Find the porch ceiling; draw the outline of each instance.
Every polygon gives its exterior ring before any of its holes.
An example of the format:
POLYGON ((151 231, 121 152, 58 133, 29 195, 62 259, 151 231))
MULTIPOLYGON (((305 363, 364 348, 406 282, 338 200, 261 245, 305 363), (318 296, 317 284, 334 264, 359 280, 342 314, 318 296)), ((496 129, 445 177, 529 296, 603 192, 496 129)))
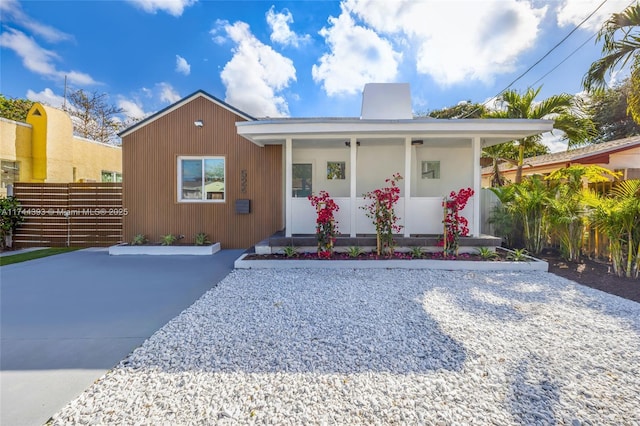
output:
MULTIPOLYGON (((293 146, 295 149, 336 148, 343 148, 348 150, 349 146, 345 144, 350 138, 329 139, 313 138, 297 139, 293 138, 293 146)), ((459 147, 469 147, 471 139, 466 138, 411 138, 415 140, 422 140, 424 144, 416 146, 417 148, 436 147, 446 147, 450 148, 459 147)), ((373 146, 404 146, 404 138, 383 137, 385 138, 356 138, 360 144, 359 147, 362 148, 373 146)), ((277 143, 284 143, 283 140, 277 143)))

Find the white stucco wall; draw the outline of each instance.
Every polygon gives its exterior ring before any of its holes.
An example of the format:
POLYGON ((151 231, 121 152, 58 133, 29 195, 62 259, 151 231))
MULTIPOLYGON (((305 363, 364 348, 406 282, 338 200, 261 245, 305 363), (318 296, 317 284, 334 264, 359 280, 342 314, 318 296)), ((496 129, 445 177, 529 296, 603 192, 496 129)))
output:
POLYGON ((448 195, 452 191, 457 191, 462 188, 473 187, 473 159, 471 145, 467 148, 453 148, 433 147, 427 146, 413 147, 411 197, 440 197, 448 195), (422 161, 440 161, 440 179, 423 179, 421 173, 422 161))
POLYGON ((344 148, 329 148, 325 149, 313 148, 293 148, 293 164, 308 163, 312 164, 312 170, 313 176, 312 185, 313 191, 316 195, 322 190, 327 191, 333 197, 349 197, 350 179, 349 148, 345 146, 344 148), (345 162, 346 171, 346 175, 345 179, 337 179, 333 180, 327 179, 327 161, 338 161, 345 162))
POLYGON ((612 169, 636 168, 640 168, 640 147, 635 148, 621 152, 615 153, 610 155, 610 163, 603 166, 612 169))
MULTIPOLYGON (((397 145, 365 146, 358 147, 357 158, 357 176, 356 195, 361 196, 365 193, 386 186, 385 180, 392 177, 393 173, 399 173, 404 177, 405 172, 404 161, 404 146, 397 143, 397 145)), ((399 185, 401 189, 400 195, 404 197, 404 186, 401 182, 399 185)))

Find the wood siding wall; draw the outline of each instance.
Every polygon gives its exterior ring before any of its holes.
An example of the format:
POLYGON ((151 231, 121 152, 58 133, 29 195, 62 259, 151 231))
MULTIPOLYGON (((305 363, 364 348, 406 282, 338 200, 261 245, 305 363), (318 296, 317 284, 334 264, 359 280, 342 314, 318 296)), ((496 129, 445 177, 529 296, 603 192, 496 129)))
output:
POLYGON ((131 241, 135 234, 143 233, 151 241, 158 241, 164 234, 184 235, 183 243, 193 243, 195 234, 205 231, 211 241, 221 243, 222 248, 247 248, 283 228, 282 146, 270 146, 260 147, 237 135, 235 123, 244 119, 204 97, 198 97, 144 126, 123 138, 123 169, 124 205, 129 211, 124 220, 125 241, 131 241), (192 203, 178 202, 178 156, 225 156, 225 201, 221 203, 192 203), (250 214, 236 214, 234 202, 238 199, 251 199, 251 210, 250 214), (242 192, 242 170, 246 170, 246 193, 242 192), (196 127, 193 122, 202 119, 204 127, 196 127))
POLYGON ((71 183, 67 184, 47 183, 15 183, 14 188, 14 196, 20 201, 22 210, 25 216, 25 222, 17 228, 13 241, 14 247, 40 247, 44 246, 63 247, 84 247, 109 246, 122 242, 122 218, 126 212, 122 206, 122 183, 71 183))

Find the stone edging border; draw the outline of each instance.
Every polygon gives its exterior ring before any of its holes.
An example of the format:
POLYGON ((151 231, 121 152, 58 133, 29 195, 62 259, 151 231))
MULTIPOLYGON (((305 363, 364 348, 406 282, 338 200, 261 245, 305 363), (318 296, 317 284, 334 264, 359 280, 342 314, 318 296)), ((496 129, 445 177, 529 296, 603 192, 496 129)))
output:
POLYGON ((212 255, 220 251, 220 243, 200 246, 190 245, 180 246, 182 245, 163 246, 153 245, 131 245, 124 243, 109 247, 109 255, 212 255))
POLYGON ((515 272, 532 271, 539 271, 548 272, 548 262, 526 255, 528 261, 476 261, 425 259, 405 260, 401 259, 379 260, 289 260, 285 259, 243 260, 248 254, 244 252, 234 263, 235 269, 360 269, 417 269, 475 271, 511 271, 515 272))

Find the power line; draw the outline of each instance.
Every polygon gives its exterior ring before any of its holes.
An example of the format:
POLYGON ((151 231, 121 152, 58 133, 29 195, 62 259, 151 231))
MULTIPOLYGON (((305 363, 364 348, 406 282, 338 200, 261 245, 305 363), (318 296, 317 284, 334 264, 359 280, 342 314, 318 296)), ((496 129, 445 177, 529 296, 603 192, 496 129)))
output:
POLYGON ((539 78, 534 82, 529 85, 529 87, 534 86, 558 68, 583 47, 597 35, 597 33, 595 33, 587 39, 579 46, 560 62, 550 70, 539 78))
MULTIPOLYGON (((516 78, 497 94, 493 97, 483 103, 482 106, 486 106, 491 100, 498 97, 507 90, 528 73, 536 66, 552 53, 556 49, 563 43, 576 31, 589 19, 609 0, 603 0, 591 13, 578 24, 562 39, 557 43, 538 60, 532 65, 528 68, 516 78)), ((479 110, 477 107, 476 109, 467 114, 460 118, 464 119, 473 114, 479 110)))
MULTIPOLYGON (((539 82, 547 76, 554 71, 565 62, 579 50, 587 44, 587 43, 598 35, 598 32, 596 32, 586 40, 566 57, 563 60, 537 80, 529 85, 529 87, 535 86, 539 82)), ((625 7, 624 11, 625 10, 635 3, 638 0, 633 0, 625 7)))

